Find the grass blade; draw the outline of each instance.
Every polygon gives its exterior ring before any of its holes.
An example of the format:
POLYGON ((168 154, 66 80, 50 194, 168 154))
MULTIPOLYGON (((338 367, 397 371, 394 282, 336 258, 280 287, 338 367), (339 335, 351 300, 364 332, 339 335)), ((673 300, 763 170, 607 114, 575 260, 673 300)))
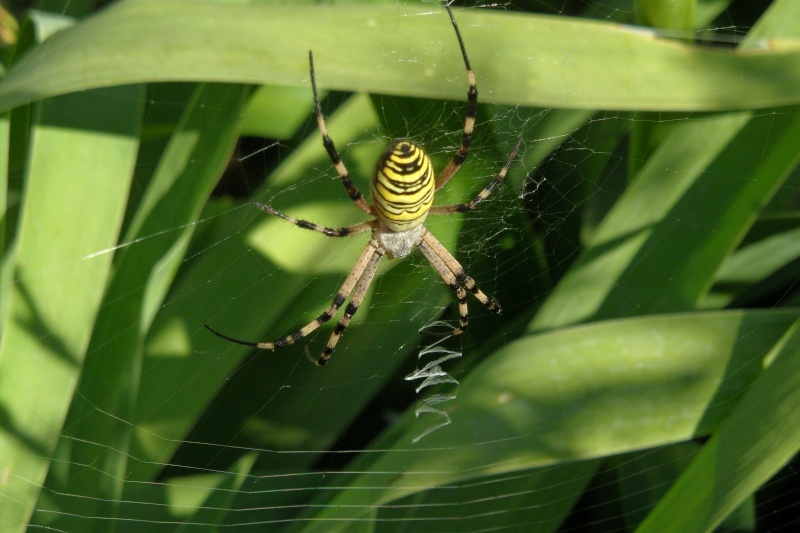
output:
POLYGON ((31 157, 17 237, 17 254, 13 277, 10 313, 0 343, 2 421, 0 425, 0 468, 4 497, 0 499, 0 515, 5 531, 24 531, 49 467, 49 462, 77 382, 110 270, 111 254, 95 254, 113 246, 117 241, 138 145, 139 114, 143 97, 142 87, 130 86, 67 96, 45 102, 31 134, 31 157))
POLYGON ((754 492, 794 456, 800 449, 800 388, 796 387, 800 379, 800 329, 795 325, 775 352, 775 360, 759 379, 747 390, 735 409, 709 440, 692 463, 637 531, 642 533, 654 532, 711 531, 746 498, 754 492))
MULTIPOLYGON (((301 86, 308 78, 305 56, 310 48, 318 52, 320 87, 438 98, 463 98, 462 73, 455 43, 449 41, 441 55, 430 56, 430 50, 442 50, 442 33, 448 31, 446 17, 437 6, 358 5, 336 6, 271 6, 198 3, 185 0, 140 0, 119 2, 98 15, 60 33, 23 59, 0 85, 0 110, 59 94, 92 88, 148 81, 212 81, 301 86), (414 48, 397 55, 397 42, 415 43, 414 48), (215 36, 214 47, 197 47, 211 35, 215 36), (442 72, 430 75, 430 67, 442 63, 442 72)), ((798 103, 800 97, 795 89, 800 83, 800 46, 775 39, 747 53, 709 49, 656 39, 650 32, 614 24, 560 17, 543 17, 467 9, 457 13, 476 71, 481 73, 481 89, 499 104, 596 109, 702 110, 765 107, 798 103)), ((786 1, 786 21, 800 18, 796 5, 786 1)))

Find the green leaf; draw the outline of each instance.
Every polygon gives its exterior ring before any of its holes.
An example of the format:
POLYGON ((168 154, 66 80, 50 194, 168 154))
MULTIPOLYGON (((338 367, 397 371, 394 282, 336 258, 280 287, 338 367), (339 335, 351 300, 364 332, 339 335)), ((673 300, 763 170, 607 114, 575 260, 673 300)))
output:
POLYGON ((16 243, 16 262, 12 265, 13 281, 9 314, 0 343, 0 363, 4 371, 0 380, 0 466, 4 496, 0 501, 0 514, 6 530, 24 530, 35 504, 76 385, 110 271, 111 253, 96 253, 116 245, 136 155, 143 90, 138 85, 65 96, 43 103, 31 134, 29 164, 16 243))
POLYGON ((689 31, 693 29, 696 17, 695 12, 697 0, 680 0, 676 1, 652 0, 634 0, 634 11, 636 23, 647 26, 652 26, 660 28, 689 31))
POLYGON ((175 483, 173 493, 177 496, 173 504, 175 508, 183 507, 195 510, 180 527, 175 529, 175 532, 196 531, 199 526, 214 531, 223 524, 241 487, 248 478, 256 457, 252 452, 244 456, 231 467, 230 471, 220 474, 204 476, 199 479, 185 480, 180 484, 175 483), (187 495, 197 497, 197 493, 205 496, 201 504, 181 501, 178 498, 185 498, 187 495), (209 477, 217 480, 216 484, 206 482, 209 477))
POLYGON ((719 266, 733 250, 800 159, 794 141, 800 133, 800 120, 796 113, 753 117, 748 112, 735 115, 717 115, 675 125, 604 221, 581 258, 547 301, 532 325, 534 329, 544 329, 586 320, 693 308, 710 288, 719 266), (762 139, 768 131, 771 143, 759 145, 754 140, 762 139), (750 176, 746 179, 730 179, 734 175, 750 176), (637 301, 635 310, 631 309, 631 301, 637 301))
POLYGON ((776 359, 759 379, 745 390, 735 409, 709 440, 688 468, 637 531, 644 532, 711 531, 742 502, 788 462, 800 449, 800 389, 796 386, 800 379, 800 331, 796 324, 771 355, 776 359))
MULTIPOLYGON (((307 51, 315 50, 320 87, 422 97, 463 98, 463 70, 455 39, 441 39, 450 32, 448 19, 439 7, 390 5, 300 6, 242 5, 184 0, 138 0, 120 2, 75 27, 59 33, 20 62, 0 85, 0 110, 59 94, 93 88, 149 81, 212 81, 305 86, 308 80, 307 51), (213 36, 213 46, 198 46, 213 36), (414 43, 402 50, 397 43, 414 43)), ((655 39, 650 32, 614 24, 560 17, 543 17, 479 10, 456 12, 482 92, 496 102, 517 105, 598 109, 704 110, 767 107, 800 102, 796 88, 800 83, 800 47, 795 42, 778 40, 775 35, 757 51, 723 51, 655 39)), ((800 17, 796 3, 786 2, 787 21, 800 17)))
MULTIPOLYGON (((203 85, 196 88, 168 145, 129 226, 125 241, 138 244, 122 248, 116 261, 112 280, 106 292, 102 313, 95 326, 78 393, 72 405, 64 432, 62 445, 71 464, 49 480, 54 502, 71 511, 52 527, 90 530, 79 516, 114 516, 124 488, 129 458, 130 440, 134 430, 127 421, 133 418, 140 389, 143 336, 148 330, 182 261, 195 227, 189 223, 197 218, 228 160, 236 135, 239 116, 249 90, 245 86, 203 85)), ((103 531, 107 525, 97 521, 93 526, 103 531)), ((194 420, 190 414, 183 417, 184 425, 194 420)), ((175 419, 176 428, 182 428, 175 419)))

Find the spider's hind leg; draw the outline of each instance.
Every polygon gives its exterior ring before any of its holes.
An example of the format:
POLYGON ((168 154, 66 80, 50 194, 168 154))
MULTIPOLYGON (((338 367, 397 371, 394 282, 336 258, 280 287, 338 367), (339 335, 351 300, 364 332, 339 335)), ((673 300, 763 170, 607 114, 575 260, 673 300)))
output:
POLYGON ((315 363, 319 366, 324 366, 332 354, 341 336, 360 306, 377 270, 378 265, 383 255, 382 249, 372 246, 373 252, 366 265, 356 286, 352 297, 345 310, 344 315, 337 324, 329 339, 325 349, 320 357, 315 363))
POLYGON ((417 246, 429 262, 455 294, 459 305, 459 316, 460 326, 449 333, 453 335, 461 334, 467 329, 468 321, 467 289, 487 308, 498 315, 502 311, 496 299, 488 296, 479 289, 473 278, 468 275, 460 264, 440 242, 429 232, 425 230, 417 246))
POLYGON ((318 362, 320 366, 324 365, 334 348, 339 336, 351 319, 362 299, 377 268, 378 263, 383 253, 373 238, 367 245, 328 308, 315 319, 296 331, 284 337, 273 342, 251 342, 228 336, 216 330, 207 324, 203 324, 205 328, 215 335, 227 341, 264 350, 275 350, 292 344, 310 334, 332 318, 351 293, 355 289, 353 297, 329 342, 325 352, 318 362))
POLYGON ((510 152, 504 165, 495 175, 489 183, 471 200, 467 203, 432 207, 429 212, 432 215, 439 215, 446 214, 461 213, 474 210, 502 183, 519 151, 523 138, 524 137, 520 136, 511 152, 510 152))

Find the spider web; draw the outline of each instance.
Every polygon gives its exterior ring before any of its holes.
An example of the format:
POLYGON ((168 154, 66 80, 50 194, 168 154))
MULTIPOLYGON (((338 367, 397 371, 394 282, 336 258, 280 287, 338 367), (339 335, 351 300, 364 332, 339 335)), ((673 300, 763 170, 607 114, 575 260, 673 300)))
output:
MULTIPOLYGON (((459 323, 454 295, 420 254, 382 263, 367 297, 323 370, 308 364, 305 352, 318 356, 335 325, 331 324, 277 353, 255 351, 211 337, 201 326, 206 322, 228 335, 252 341, 275 341, 319 316, 334 296, 369 237, 333 239, 294 227, 251 206, 253 199, 320 225, 339 227, 365 220, 343 190, 321 145, 308 89, 259 87, 240 95, 246 106, 221 105, 225 87, 174 83, 149 86, 135 177, 118 245, 82 251, 75 261, 60 259, 46 271, 10 270, 18 225, 7 222, 1 316, 11 322, 8 295, 49 276, 68 283, 72 272, 105 257, 114 261, 87 353, 54 442, 30 449, 49 465, 42 480, 20 476, 14 459, 0 457, 0 499, 7 510, 26 506, 14 484, 36 492, 29 524, 0 518, 8 531, 338 530, 535 531, 631 530, 659 526, 659 510, 683 493, 724 513, 707 528, 772 531, 797 525, 798 481, 790 428, 754 437, 750 429, 759 423, 792 428, 791 387, 780 376, 794 376, 797 341, 797 173, 790 140, 800 117, 796 107, 716 112, 587 111, 496 104, 477 65, 473 65, 482 92, 472 151, 465 165, 437 196, 437 206, 468 201, 490 181, 521 134, 523 146, 504 184, 473 213, 429 218, 427 224, 487 294, 497 295, 504 312, 496 317, 470 296, 470 329, 462 336, 437 335, 459 323), (175 193, 157 190, 171 132, 181 130, 190 106, 198 119, 225 126, 242 120, 242 134, 223 173, 213 151, 173 156, 201 177, 204 169, 219 183, 202 211, 189 221, 150 225, 138 219, 140 206, 175 193), (705 478, 705 456, 718 448, 720 463, 745 464, 760 481, 742 497, 726 496, 718 485, 750 486, 725 468, 705 478), (153 249, 160 254, 142 274, 136 264, 153 249), (756 190, 782 165, 770 192, 756 190), (137 311, 125 321, 117 308, 130 305, 137 311), (774 396, 774 405, 761 400, 765 388, 774 396), (730 242, 737 220, 743 233, 730 242)), ((441 170, 459 147, 466 102, 332 91, 322 101, 330 133, 357 186, 365 193, 376 160, 388 141, 405 136, 421 142, 441 170)), ((469 7, 589 18, 603 22, 632 22, 629 3, 517 3, 469 7)), ((762 14, 708 4, 708 32, 738 45, 762 14)), ((449 32, 399 50, 384 69, 406 62, 429 64, 435 76, 443 49, 457 63, 457 44, 449 32)), ((11 389, 22 383, 6 352, 0 352, 0 388, 11 389)), ((0 409, 0 432, 17 435, 10 403, 0 409)), ((16 390, 37 419, 49 416, 27 390, 16 390)), ((57 334, 33 324, 34 338, 57 345, 57 334)), ((126 92, 97 91, 118 104, 134 102, 126 92)), ((8 181, 24 201, 22 170, 8 181)), ((682 44, 695 34, 658 34, 682 44)), ((443 81, 467 91, 465 76, 443 81)), ((326 87, 324 63, 317 61, 319 84, 326 87)))

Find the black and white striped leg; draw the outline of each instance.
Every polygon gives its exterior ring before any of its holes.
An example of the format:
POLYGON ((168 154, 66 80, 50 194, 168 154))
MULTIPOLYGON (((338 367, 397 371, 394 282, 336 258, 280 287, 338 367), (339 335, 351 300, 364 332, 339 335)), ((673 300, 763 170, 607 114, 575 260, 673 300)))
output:
POLYGON ((476 85, 475 77, 470 64, 462 37, 454 16, 448 5, 443 5, 447 11, 458 40, 466 69, 469 87, 467 97, 467 107, 466 116, 462 138, 461 145, 451 161, 439 175, 436 180, 435 190, 437 191, 447 183, 459 169, 469 154, 476 119, 478 91, 476 85))
POLYGON ((443 280, 451 289, 455 294, 458 300, 460 325, 449 333, 455 335, 463 333, 466 329, 468 325, 468 315, 467 294, 462 284, 435 251, 430 247, 428 243, 423 240, 417 244, 421 252, 431 265, 439 274, 443 280))
POLYGON ((442 244, 429 232, 425 230, 422 236, 422 243, 428 246, 439 259, 445 264, 448 269, 460 282, 469 291, 489 310, 498 314, 502 311, 499 304, 493 297, 489 297, 478 288, 476 282, 466 272, 462 266, 442 244))
POLYGON ((383 251, 374 246, 372 256, 367 259, 367 263, 353 293, 352 297, 345 310, 344 316, 339 321, 329 339, 325 349, 320 357, 315 363, 319 366, 323 366, 327 363, 333 352, 342 334, 359 308, 376 272, 379 263, 383 255, 383 251))
POLYGON ((346 300, 356 286, 356 294, 361 286, 358 282, 363 278, 367 270, 372 269, 370 279, 374 276, 375 256, 380 258, 377 241, 373 239, 365 248, 354 267, 337 293, 328 309, 326 310, 314 320, 293 333, 273 342, 254 342, 246 341, 227 336, 217 331, 207 324, 203 326, 217 336, 231 342, 259 349, 272 350, 288 346, 305 337, 330 320, 346 300))
POLYGON ((434 215, 448 214, 471 211, 477 207, 501 184, 518 152, 522 141, 522 137, 520 137, 512 151, 510 153, 502 169, 497 173, 486 187, 479 192, 477 196, 468 203, 443 206, 434 206, 430 209, 429 214, 434 215))
POLYGON ((348 171, 341 159, 332 140, 328 134, 317 91, 312 51, 309 51, 310 75, 315 106, 315 113, 317 118, 318 126, 323 138, 323 144, 350 198, 360 210, 368 214, 374 214, 374 210, 369 205, 364 198, 361 192, 351 179, 348 171))
POLYGON ((269 214, 276 216, 301 228, 306 229, 320 233, 330 237, 344 237, 359 234, 374 229, 377 225, 377 221, 368 221, 341 228, 333 228, 323 227, 305 220, 295 218, 278 211, 271 207, 257 202, 252 202, 256 207, 269 214))

